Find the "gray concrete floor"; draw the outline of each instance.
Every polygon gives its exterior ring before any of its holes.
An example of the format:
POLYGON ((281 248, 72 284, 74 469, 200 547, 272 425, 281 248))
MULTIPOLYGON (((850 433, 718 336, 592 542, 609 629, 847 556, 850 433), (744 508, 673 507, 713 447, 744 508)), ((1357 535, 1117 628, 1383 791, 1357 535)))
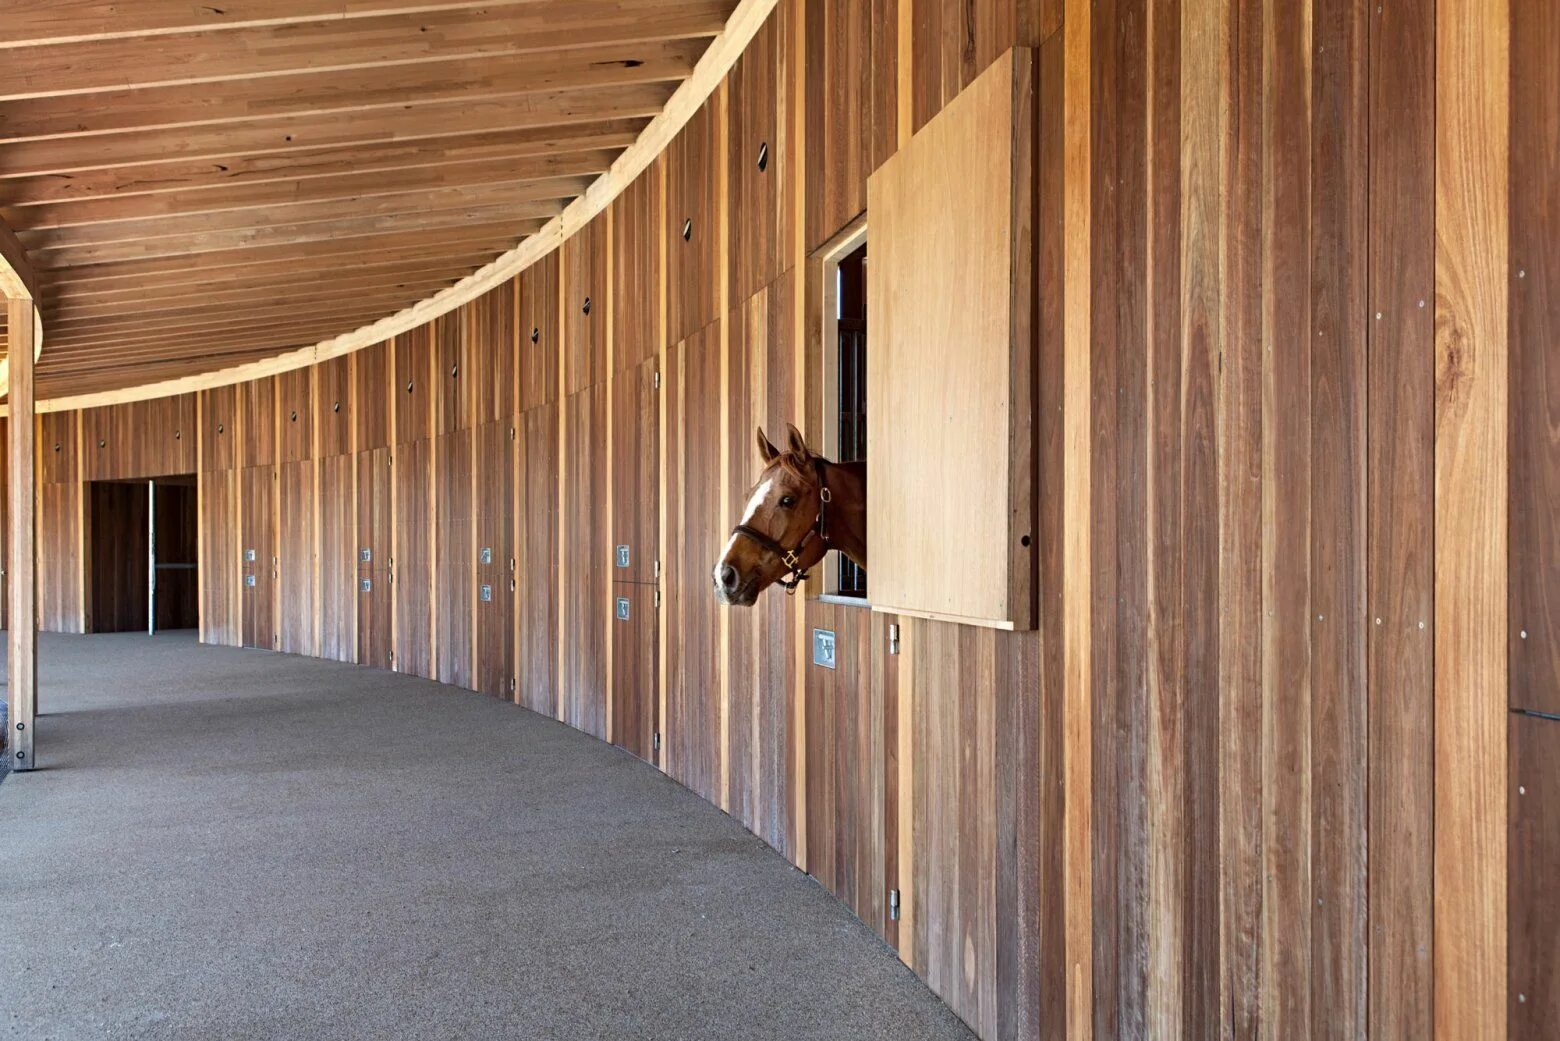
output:
POLYGON ((974 1036, 836 900, 731 819, 632 757, 524 709, 406 676, 264 652, 200 647, 189 634, 42 637, 38 769, 0 783, 0 1037, 86 1041, 90 1039, 514 1039, 967 1038, 974 1036))

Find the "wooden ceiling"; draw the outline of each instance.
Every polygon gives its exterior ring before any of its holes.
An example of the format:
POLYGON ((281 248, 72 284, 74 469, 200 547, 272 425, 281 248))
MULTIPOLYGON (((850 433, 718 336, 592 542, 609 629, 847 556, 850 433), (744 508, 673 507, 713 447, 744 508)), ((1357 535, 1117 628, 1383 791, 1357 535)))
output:
POLYGON ((14 230, 39 274, 46 335, 37 371, 40 398, 101 391, 217 369, 315 343, 392 314, 463 278, 541 227, 609 165, 663 106, 738 5, 732 0, 247 0, 203 4, 188 0, 5 0, 0 25, 0 219, 14 230))

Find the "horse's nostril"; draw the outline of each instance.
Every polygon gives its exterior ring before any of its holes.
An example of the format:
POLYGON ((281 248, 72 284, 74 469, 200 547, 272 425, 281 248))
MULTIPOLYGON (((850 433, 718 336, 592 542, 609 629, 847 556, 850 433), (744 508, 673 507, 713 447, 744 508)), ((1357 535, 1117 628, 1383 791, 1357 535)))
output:
POLYGON ((732 565, 724 565, 720 571, 720 580, 723 587, 728 590, 732 590, 737 586, 739 579, 737 570, 732 565))

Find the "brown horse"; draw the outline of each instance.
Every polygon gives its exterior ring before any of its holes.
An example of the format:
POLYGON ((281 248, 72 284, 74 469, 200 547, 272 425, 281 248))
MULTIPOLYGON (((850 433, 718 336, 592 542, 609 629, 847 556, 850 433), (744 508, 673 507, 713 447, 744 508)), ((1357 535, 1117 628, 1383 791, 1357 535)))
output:
POLYGON ((865 568, 866 564, 866 463, 833 463, 811 452, 795 425, 788 425, 788 448, 783 452, 771 444, 760 427, 756 443, 764 468, 749 495, 745 509, 713 571, 714 594, 721 603, 732 606, 752 606, 760 592, 776 582, 792 593, 830 549, 837 549, 865 568))

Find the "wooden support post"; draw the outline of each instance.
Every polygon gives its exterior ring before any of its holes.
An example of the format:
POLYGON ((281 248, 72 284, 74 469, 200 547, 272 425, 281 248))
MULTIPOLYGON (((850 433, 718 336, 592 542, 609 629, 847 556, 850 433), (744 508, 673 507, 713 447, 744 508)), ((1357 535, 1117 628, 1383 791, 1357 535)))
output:
POLYGON ((35 517, 36 501, 34 387, 34 302, 30 299, 11 298, 7 300, 9 349, 9 447, 8 472, 9 492, 8 591, 9 595, 7 752, 11 770, 29 770, 35 765, 34 730, 37 696, 36 673, 36 638, 35 517))

